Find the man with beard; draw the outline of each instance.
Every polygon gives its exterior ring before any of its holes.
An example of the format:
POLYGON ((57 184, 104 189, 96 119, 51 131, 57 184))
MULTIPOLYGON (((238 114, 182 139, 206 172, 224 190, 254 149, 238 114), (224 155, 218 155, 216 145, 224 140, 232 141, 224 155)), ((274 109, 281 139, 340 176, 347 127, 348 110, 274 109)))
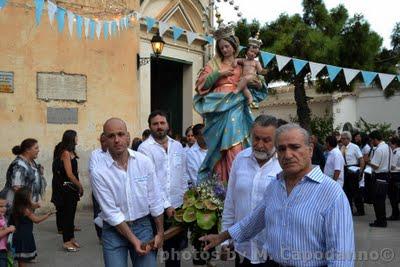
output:
MULTIPOLYGON (((257 205, 262 201, 265 190, 272 180, 276 180, 276 175, 282 170, 275 153, 274 140, 275 131, 279 122, 275 117, 264 115, 260 115, 255 119, 251 130, 252 146, 242 151, 238 154, 233 162, 231 172, 229 178, 227 193, 224 205, 224 209, 222 219, 222 227, 225 231, 254 210, 257 205)), ((260 266, 267 260, 262 254, 262 244, 256 241, 266 233, 261 232, 254 238, 248 241, 240 242, 234 242, 234 248, 236 253, 235 262, 235 266, 260 266), (244 257, 243 261, 240 260, 244 257)), ((221 249, 226 250, 227 242, 221 249)))
POLYGON ((352 215, 348 201, 340 185, 321 172, 319 166, 313 167, 311 162, 312 152, 312 146, 309 141, 309 135, 307 131, 295 124, 288 124, 278 128, 275 133, 275 144, 279 162, 283 170, 266 188, 263 199, 257 207, 247 216, 218 235, 208 235, 199 239, 207 243, 206 250, 216 246, 226 240, 231 239, 239 243, 252 239, 264 229, 266 233, 262 236, 263 248, 268 256, 267 266, 353 266, 354 248, 354 233, 352 215))
MULTIPOLYGON (((165 217, 169 218, 173 217, 175 213, 175 209, 179 208, 183 203, 183 196, 188 188, 188 181, 186 173, 186 159, 184 150, 180 142, 176 141, 168 136, 169 126, 167 119, 167 114, 163 111, 159 110, 155 110, 148 116, 148 122, 151 134, 139 147, 138 151, 148 156, 153 162, 156 168, 156 174, 161 184, 163 203, 165 211, 164 213, 165 217)), ((169 256, 165 263, 165 267, 180 266, 180 258, 179 251, 187 246, 187 240, 186 231, 165 242, 164 250, 169 256)), ((170 226, 166 220, 163 228, 168 229, 170 226)))

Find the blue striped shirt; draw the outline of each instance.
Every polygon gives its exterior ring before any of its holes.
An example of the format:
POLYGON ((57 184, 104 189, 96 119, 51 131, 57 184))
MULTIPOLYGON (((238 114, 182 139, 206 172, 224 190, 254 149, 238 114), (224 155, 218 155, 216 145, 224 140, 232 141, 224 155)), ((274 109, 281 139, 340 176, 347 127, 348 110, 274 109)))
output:
POLYGON ((352 216, 348 201, 340 185, 330 178, 322 173, 319 167, 314 167, 293 189, 288 196, 282 173, 278 175, 278 179, 270 183, 265 192, 264 200, 253 212, 228 229, 229 234, 236 242, 242 242, 251 238, 265 228, 265 238, 263 248, 269 257, 282 265, 299 266, 354 266, 354 234, 352 216))

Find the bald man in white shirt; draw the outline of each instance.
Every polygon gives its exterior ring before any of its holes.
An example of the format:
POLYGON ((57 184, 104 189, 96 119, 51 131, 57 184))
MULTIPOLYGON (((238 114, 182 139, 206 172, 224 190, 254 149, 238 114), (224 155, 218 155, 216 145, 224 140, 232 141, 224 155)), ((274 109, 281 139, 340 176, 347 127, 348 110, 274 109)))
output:
POLYGON ((91 182, 94 195, 98 201, 102 211, 100 216, 103 221, 103 234, 102 232, 104 262, 106 267, 127 266, 127 258, 128 250, 131 257, 133 267, 149 266, 156 267, 156 251, 151 251, 162 247, 164 231, 163 226, 163 203, 161 197, 160 186, 156 176, 154 166, 150 159, 144 155, 129 149, 130 137, 125 122, 117 118, 111 118, 103 125, 103 130, 106 140, 108 151, 99 161, 91 173, 91 182), (157 231, 154 240, 153 248, 145 244, 153 238, 153 230, 149 216, 153 216, 157 231))

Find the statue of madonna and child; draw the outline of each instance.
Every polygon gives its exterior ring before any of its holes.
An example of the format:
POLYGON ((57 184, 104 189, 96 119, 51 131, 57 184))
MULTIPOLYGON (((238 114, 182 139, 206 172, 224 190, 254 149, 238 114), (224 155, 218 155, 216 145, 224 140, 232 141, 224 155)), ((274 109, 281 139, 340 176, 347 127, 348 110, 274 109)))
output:
POLYGON ((246 50, 246 58, 242 59, 235 58, 239 55, 239 41, 234 32, 234 25, 230 24, 226 25, 220 24, 213 34, 216 41, 216 54, 201 71, 196 82, 196 94, 194 98, 194 108, 203 118, 205 126, 203 133, 209 150, 199 170, 198 182, 204 181, 211 177, 217 177, 222 183, 226 184, 233 161, 236 155, 250 145, 250 131, 253 119, 250 107, 266 98, 267 94, 267 89, 264 78, 261 74, 266 74, 259 61, 255 60, 259 53, 262 42, 256 37, 250 38, 246 50))

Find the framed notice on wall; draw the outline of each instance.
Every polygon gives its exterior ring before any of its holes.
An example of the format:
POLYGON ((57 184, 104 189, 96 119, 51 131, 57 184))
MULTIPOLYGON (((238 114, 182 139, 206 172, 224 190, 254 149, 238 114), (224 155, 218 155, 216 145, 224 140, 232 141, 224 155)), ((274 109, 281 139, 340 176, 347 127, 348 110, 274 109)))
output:
POLYGON ((0 92, 9 93, 13 93, 14 91, 14 72, 0 71, 0 92))

